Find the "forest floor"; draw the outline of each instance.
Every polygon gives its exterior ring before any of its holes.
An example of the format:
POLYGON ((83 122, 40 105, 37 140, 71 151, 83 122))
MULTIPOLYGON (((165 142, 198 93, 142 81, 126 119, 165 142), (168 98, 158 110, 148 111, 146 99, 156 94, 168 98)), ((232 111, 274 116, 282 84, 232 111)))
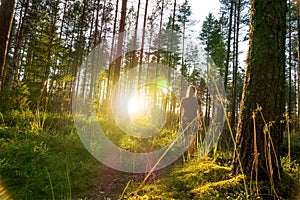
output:
MULTIPOLYGON (((118 171, 104 165, 103 166, 97 175, 97 180, 92 190, 79 196, 84 196, 84 199, 87 200, 91 199, 92 200, 96 199, 99 200, 104 200, 113 199, 111 200, 119 199, 129 183, 133 182, 137 182, 141 183, 143 181, 147 174, 137 174, 122 172, 118 171)), ((152 174, 147 182, 152 182, 165 175, 170 172, 174 165, 179 164, 176 162, 171 165, 163 169, 156 171, 152 174)))
MULTIPOLYGON (((245 197, 244 194, 238 194, 238 192, 244 193, 241 189, 241 184, 236 184, 232 182, 233 180, 228 177, 226 178, 227 171, 221 166, 214 162, 205 162, 200 164, 196 161, 192 161, 183 165, 180 159, 178 161, 167 167, 161 170, 155 171, 146 182, 145 187, 141 189, 141 197, 136 192, 132 192, 142 183, 147 174, 136 174, 121 172, 110 168, 106 166, 101 167, 101 171, 95 176, 97 180, 93 188, 86 193, 80 195, 79 199, 90 200, 96 199, 103 200, 132 199, 163 199, 170 196, 163 196, 161 190, 163 189, 165 193, 170 193, 167 188, 173 188, 170 190, 177 190, 171 197, 178 195, 177 193, 185 193, 189 195, 195 191, 200 184, 201 193, 194 193, 201 199, 206 199, 206 197, 210 199, 215 191, 218 198, 215 199, 224 199, 223 195, 230 199, 237 199, 243 197, 245 197), (206 178, 202 177, 199 173, 194 174, 203 180, 209 177, 209 184, 207 185, 201 181, 189 189, 181 186, 184 185, 188 185, 193 179, 196 183, 198 181, 191 176, 193 176, 190 170, 194 170, 201 173, 206 174, 206 178), (169 184, 170 178, 175 186, 169 184), (204 198, 200 195, 204 192, 204 198), (216 184, 216 188, 212 185, 216 184), (208 190, 206 192, 202 190, 208 190), (182 177, 183 179, 177 178, 182 177)), ((298 194, 286 200, 300 200, 300 190, 298 194)))
MULTIPOLYGON (((232 160, 232 152, 214 152, 207 158, 195 159, 183 164, 181 158, 170 166, 154 172, 145 183, 141 185, 147 174, 136 174, 121 172, 105 166, 92 156, 82 143, 75 130, 71 117, 51 116, 45 125, 44 129, 37 129, 35 124, 30 121, 34 117, 33 113, 13 112, 4 120, 0 121, 0 200, 5 194, 15 199, 67 199, 96 200, 134 199, 215 199, 247 199, 247 193, 243 184, 243 176, 235 177, 231 176, 230 164, 232 160)), ((300 141, 295 137, 291 138, 290 151, 292 155, 292 162, 288 173, 300 181, 300 141)), ((282 164, 287 169, 286 151, 288 152, 288 143, 285 139, 281 152, 285 152, 282 164)), ((300 186, 289 185, 289 181, 282 184, 290 192, 299 190, 300 186)), ((298 194, 288 200, 300 200, 300 190, 298 194)))

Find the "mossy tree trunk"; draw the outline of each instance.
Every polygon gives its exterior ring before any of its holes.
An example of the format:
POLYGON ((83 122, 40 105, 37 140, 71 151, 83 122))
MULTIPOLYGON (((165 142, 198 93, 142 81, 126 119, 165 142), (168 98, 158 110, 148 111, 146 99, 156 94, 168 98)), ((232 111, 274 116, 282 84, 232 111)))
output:
POLYGON ((282 141, 283 133, 283 125, 280 121, 283 119, 285 100, 284 96, 285 80, 285 47, 286 25, 286 13, 287 9, 286 0, 252 0, 249 48, 247 62, 247 66, 245 78, 236 139, 237 145, 237 150, 234 156, 234 161, 233 172, 238 173, 242 172, 249 177, 260 180, 275 180, 279 177, 277 173, 281 171, 281 166, 279 156, 279 147, 282 141), (241 171, 240 164, 243 166, 241 171))

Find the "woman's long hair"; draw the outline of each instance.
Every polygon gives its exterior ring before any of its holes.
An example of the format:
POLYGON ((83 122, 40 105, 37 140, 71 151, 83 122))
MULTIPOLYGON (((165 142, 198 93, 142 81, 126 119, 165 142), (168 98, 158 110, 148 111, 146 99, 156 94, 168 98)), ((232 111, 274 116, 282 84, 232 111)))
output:
POLYGON ((189 86, 188 86, 186 94, 186 97, 196 97, 197 93, 197 90, 195 86, 191 85, 189 86))

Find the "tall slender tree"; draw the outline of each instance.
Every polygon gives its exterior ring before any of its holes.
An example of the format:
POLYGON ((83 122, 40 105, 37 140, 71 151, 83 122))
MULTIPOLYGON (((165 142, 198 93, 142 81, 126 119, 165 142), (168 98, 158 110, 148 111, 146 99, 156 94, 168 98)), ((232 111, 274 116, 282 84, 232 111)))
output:
POLYGON ((145 34, 147 22, 148 8, 149 0, 146 0, 145 4, 144 13, 143 25, 142 34, 142 38, 140 51, 139 58, 139 72, 138 81, 138 85, 140 85, 142 73, 143 67, 142 69, 143 61, 144 52, 145 40, 145 34))
MULTIPOLYGON (((228 80, 229 68, 229 64, 231 56, 231 44, 232 32, 233 16, 234 4, 234 0, 230 0, 229 5, 229 18, 228 31, 226 49, 226 62, 225 66, 224 83, 224 89, 226 92, 227 88, 228 80)), ((222 3, 225 4, 225 2, 222 3)))
POLYGON ((239 36, 240 22, 241 4, 241 0, 238 0, 235 4, 235 18, 234 39, 235 39, 234 44, 234 56, 233 63, 232 82, 232 96, 231 115, 230 123, 231 125, 231 129, 234 130, 235 128, 236 122, 236 118, 237 90, 237 78, 238 74, 239 56, 239 36))
POLYGON ((119 34, 117 48, 117 55, 120 56, 116 59, 116 63, 114 67, 113 81, 113 85, 114 85, 118 82, 120 75, 121 66, 122 56, 119 55, 122 55, 123 48, 123 44, 125 27, 126 16, 127 8, 127 0, 122 0, 121 15, 120 23, 119 28, 119 34))

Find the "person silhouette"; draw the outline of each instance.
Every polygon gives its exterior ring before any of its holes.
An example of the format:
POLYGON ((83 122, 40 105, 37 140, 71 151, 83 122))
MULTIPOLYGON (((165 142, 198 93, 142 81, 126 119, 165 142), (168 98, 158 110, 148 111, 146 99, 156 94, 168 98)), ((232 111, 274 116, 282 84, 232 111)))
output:
POLYGON ((201 102, 197 97, 197 90, 195 86, 193 85, 189 85, 186 92, 186 97, 181 98, 180 107, 180 116, 179 120, 180 124, 180 127, 183 132, 184 138, 184 145, 185 147, 189 147, 184 153, 184 159, 187 159, 188 155, 188 154, 192 154, 194 150, 194 138, 198 131, 199 124, 200 122, 200 130, 204 130, 204 125, 202 115, 201 102))

